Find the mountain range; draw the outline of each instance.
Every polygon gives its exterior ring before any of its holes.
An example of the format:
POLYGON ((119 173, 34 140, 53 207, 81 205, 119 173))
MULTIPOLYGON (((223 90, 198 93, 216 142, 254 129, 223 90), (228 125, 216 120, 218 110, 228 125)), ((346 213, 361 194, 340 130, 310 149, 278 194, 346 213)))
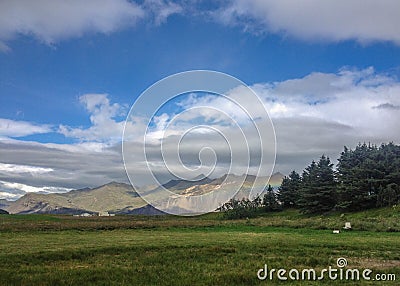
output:
MULTIPOLYGON (((132 186, 124 183, 112 182, 95 188, 87 188, 75 190, 66 193, 46 194, 29 193, 14 202, 4 200, 0 200, 1 208, 6 210, 10 213, 27 214, 36 213, 59 214, 74 214, 107 212, 118 214, 133 214, 156 215, 164 213, 146 203, 139 195, 132 186)), ((240 198, 248 196, 249 192, 256 178, 255 176, 249 175, 235 176, 237 175, 225 175, 219 178, 212 179, 205 177, 200 180, 189 181, 185 180, 171 180, 162 186, 175 194, 187 197, 201 195, 212 192, 218 189, 229 188, 235 187, 236 182, 244 182, 235 197, 240 198)), ((270 177, 269 183, 273 186, 279 186, 283 178, 282 173, 276 173, 270 177)), ((152 193, 156 194, 161 187, 148 187, 138 188, 139 193, 152 193)), ((174 209, 174 213, 186 213, 187 206, 178 204, 169 206, 174 209)))

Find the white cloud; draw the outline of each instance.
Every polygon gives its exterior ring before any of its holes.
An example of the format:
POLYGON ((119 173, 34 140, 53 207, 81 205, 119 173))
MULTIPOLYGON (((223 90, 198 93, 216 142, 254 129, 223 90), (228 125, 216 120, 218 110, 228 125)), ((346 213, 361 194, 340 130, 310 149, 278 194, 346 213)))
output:
POLYGON ((2 192, 0 190, 0 198, 5 199, 11 201, 13 201, 18 199, 22 196, 19 194, 14 194, 8 191, 2 192))
POLYGON ((40 193, 44 194, 53 193, 64 193, 69 191, 72 189, 67 188, 47 186, 39 187, 37 187, 25 184, 17 183, 12 182, 0 181, 0 189, 4 191, 0 193, 0 195, 3 194, 2 198, 11 199, 15 200, 27 193, 40 193))
POLYGON ((80 102, 84 105, 86 109, 90 114, 90 119, 92 126, 88 128, 75 128, 63 125, 60 125, 59 132, 67 137, 76 138, 84 142, 90 141, 99 142, 117 142, 121 141, 124 123, 124 121, 116 121, 114 118, 125 115, 125 109, 116 103, 111 104, 106 94, 86 94, 79 98, 80 102))
POLYGON ((157 25, 165 22, 170 15, 183 12, 181 6, 171 1, 153 0, 147 0, 140 5, 133 1, 123 0, 85 0, 87 1, 73 0, 66 1, 60 0, 4 0, 0 2, 0 51, 6 52, 11 49, 6 43, 20 35, 31 36, 46 44, 53 45, 65 39, 80 37, 89 33, 96 33, 109 34, 122 29, 134 26, 140 19, 149 19, 157 25))
MULTIPOLYGON (((349 68, 344 68, 335 73, 326 73, 314 72, 304 77, 277 82, 258 83, 252 86, 269 112, 275 127, 277 139, 277 164, 275 170, 288 174, 293 169, 300 171, 313 160, 324 154, 329 155, 334 162, 345 145, 353 147, 359 142, 379 143, 393 141, 400 144, 400 81, 387 75, 376 73, 372 67, 360 70, 349 68)), ((26 191, 38 190, 43 186, 57 188, 79 188, 88 186, 93 187, 112 181, 127 181, 121 154, 121 140, 123 121, 120 117, 125 111, 119 104, 111 103, 106 94, 88 94, 81 97, 80 101, 89 113, 92 126, 85 128, 63 127, 62 132, 67 136, 80 139, 82 143, 66 144, 24 142, 13 139, 0 140, 0 180, 34 187, 39 189, 24 187, 26 191)), ((199 155, 204 147, 210 146, 216 151, 218 162, 214 176, 223 174, 230 163, 229 147, 239 151, 238 161, 231 171, 242 172, 247 161, 247 155, 240 131, 232 122, 237 122, 246 134, 247 143, 253 148, 257 143, 257 132, 248 128, 250 122, 239 108, 220 96, 197 96, 191 95, 181 102, 178 109, 168 108, 154 119, 154 123, 149 130, 148 136, 158 140, 150 141, 146 150, 148 162, 164 182, 170 176, 162 162, 159 140, 165 127, 169 128, 168 137, 163 143, 164 151, 169 152, 176 149, 176 139, 173 135, 181 135, 189 128, 205 122, 225 135, 225 139, 210 129, 203 128, 184 136, 181 143, 180 158, 190 169, 199 165, 201 159, 199 155), (184 111, 177 117, 179 110, 184 111)), ((130 166, 142 181, 134 181, 135 185, 143 185, 147 183, 145 174, 146 162, 134 159, 143 157, 143 134, 138 134, 148 123, 138 116, 131 119, 126 140, 132 143, 127 151, 133 159, 130 166)), ((250 170, 256 164, 261 150, 253 149, 250 170)), ((233 90, 232 98, 246 98, 247 95, 240 90, 233 90)), ((203 156, 203 163, 212 162, 213 154, 206 152, 203 156)), ((0 191, 5 192, 14 187, 12 194, 16 194, 18 185, 8 185, 9 189, 5 190, 4 184, 0 191)), ((172 169, 182 169, 180 164, 171 164, 172 169)), ((253 106, 257 111, 261 106, 253 106)), ((49 192, 54 189, 41 190, 49 192)))
POLYGON ((284 116, 289 112, 289 108, 285 105, 281 103, 273 103, 271 106, 270 110, 269 108, 269 113, 272 117, 276 117, 282 115, 280 116, 284 116))
POLYGON ((238 0, 222 1, 219 8, 215 10, 207 10, 201 1, 144 0, 141 4, 126 0, 89 0, 85 1, 73 0, 68 1, 56 0, 2 0, 0 4, 0 51, 7 52, 11 48, 6 44, 19 35, 31 36, 48 45, 54 45, 65 39, 80 37, 89 33, 96 33, 109 34, 122 29, 134 26, 140 19, 158 25, 162 24, 173 14, 185 14, 189 17, 195 16, 204 17, 211 14, 214 19, 226 25, 240 25, 247 31, 259 33, 277 33, 307 40, 339 41, 348 40, 356 40, 362 43, 367 43, 373 41, 389 41, 400 45, 400 18, 397 13, 400 9, 400 2, 396 0, 377 1, 373 0, 329 0, 325 1, 311 0, 292 1, 288 0, 238 0))
POLYGON ((247 30, 255 32, 262 32, 281 33, 303 39, 338 41, 354 39, 362 43, 372 41, 390 41, 400 45, 400 19, 399 15, 400 7, 400 2, 396 0, 377 1, 373 0, 329 0, 325 1, 313 0, 303 0, 299 1, 283 0, 278 1, 272 0, 234 0, 213 14, 217 20, 229 25, 241 25, 247 30))
MULTIPOLYGON (((153 142, 155 143, 165 137, 164 132, 168 125, 170 121, 170 117, 168 114, 164 113, 158 116, 154 116, 153 119, 154 126, 148 130, 150 131, 146 133, 146 141, 149 142, 153 142)), ((132 133, 132 129, 133 125, 130 123, 132 126, 129 131, 129 133, 132 133)))
POLYGON ((11 173, 15 173, 19 174, 23 173, 38 174, 42 174, 54 171, 52 168, 45 168, 41 167, 24 165, 12 164, 8 164, 0 163, 0 172, 11 173))
MULTIPOLYGON (((126 175, 123 166, 121 154, 121 146, 118 144, 111 147, 102 146, 100 151, 86 146, 64 144, 30 142, 14 140, 2 140, 0 143, 0 156, 1 160, 0 169, 0 181, 10 182, 37 187, 39 188, 43 186, 57 188, 68 188, 95 187, 113 181, 127 182, 126 175)), ((4 192, 4 188, 0 188, 4 192)))
MULTIPOLYGON (((226 95, 230 97, 212 94, 201 95, 192 94, 186 99, 182 101, 179 105, 186 110, 184 115, 179 116, 181 120, 189 121, 201 117, 204 122, 220 125, 221 124, 234 125, 235 123, 248 123, 249 115, 245 112, 246 108, 239 103, 241 101, 236 97, 241 97, 252 96, 247 94, 250 91, 246 88, 239 88, 231 91, 226 95), (235 102, 232 100, 238 100, 239 102, 235 102)), ((253 103, 252 108, 253 114, 258 113, 262 114, 262 110, 256 110, 257 106, 253 103)))
POLYGON ((360 128, 378 131, 392 125, 390 122, 394 122, 395 116, 397 116, 396 109, 385 110, 373 108, 385 104, 390 104, 397 107, 400 103, 400 99, 397 95, 400 90, 400 83, 390 76, 376 74, 373 68, 368 68, 361 70, 342 69, 338 73, 334 74, 313 73, 303 78, 288 80, 272 84, 258 84, 253 87, 264 99, 266 105, 271 112, 272 117, 294 117, 299 116, 316 118, 339 123, 360 128), (382 120, 393 119, 385 126, 381 126, 382 120), (276 111, 278 106, 281 107, 278 113, 276 111))
MULTIPOLYGON (((391 141, 400 142, 400 96, 400 82, 388 75, 376 73, 373 68, 360 69, 344 68, 335 73, 325 73, 315 72, 308 75, 303 78, 291 79, 280 82, 255 84, 252 88, 261 98, 273 121, 277 138, 277 150, 278 154, 276 170, 288 173, 293 168, 300 170, 313 159, 317 159, 322 154, 330 155, 334 161, 342 151, 343 145, 353 147, 360 142, 370 142, 378 144, 391 141)), ((174 117, 162 116, 168 119, 170 131, 165 134, 169 136, 182 134, 196 124, 205 123, 210 127, 222 130, 224 134, 229 134, 231 138, 239 138, 241 133, 235 132, 235 122, 246 132, 249 125, 247 115, 237 106, 223 97, 211 95, 196 96, 192 94, 178 105, 185 111, 174 117), (175 121, 171 123, 173 117, 175 121)), ((204 133, 204 137, 187 137, 187 145, 195 149, 195 156, 185 149, 181 156, 189 164, 198 164, 197 151, 201 149, 204 142, 216 140, 218 137, 204 133)), ((257 135, 250 132, 246 137, 252 151, 257 145, 253 140, 257 135)), ((147 151, 153 152, 154 156, 149 155, 153 163, 162 159, 157 154, 155 145, 147 151)), ((242 90, 233 90, 231 96, 236 98, 249 96, 242 90)), ((177 144, 170 140, 173 144, 168 144, 169 140, 165 140, 164 145, 165 150, 173 150, 177 144)), ((156 130, 161 135, 166 122, 158 119, 161 127, 156 130)), ((262 108, 254 104, 252 113, 257 119, 257 110, 262 108)), ((226 156, 218 157, 224 165, 229 161, 226 156)), ((226 154, 223 144, 218 144, 222 149, 214 149, 226 154)), ((234 147, 238 140, 229 143, 234 147)))
POLYGON ((334 74, 313 73, 303 78, 288 80, 282 82, 262 84, 258 84, 252 87, 263 99, 265 105, 269 111, 275 126, 278 152, 277 165, 278 170, 285 172, 290 168, 302 169, 310 160, 315 159, 324 153, 330 155, 333 159, 337 158, 345 145, 353 148, 358 142, 369 142, 378 144, 391 141, 400 143, 400 109, 395 107, 400 106, 400 82, 389 76, 375 73, 373 67, 361 70, 349 69, 343 69, 334 74))
POLYGON ((52 132, 52 127, 46 124, 42 125, 24 121, 18 121, 7 119, 0 118, 0 137, 21 137, 36 134, 40 134, 45 133, 52 132))
POLYGON ((47 44, 53 44, 60 40, 72 37, 80 36, 88 32, 110 33, 123 27, 134 24, 138 18, 143 17, 144 12, 136 3, 123 0, 90 0, 84 1, 74 0, 68 1, 38 0, 34 1, 26 0, 5 0, 0 2, 0 39, 4 41, 11 39, 18 34, 33 36, 47 44))
POLYGON ((145 0, 143 6, 144 9, 149 13, 153 14, 154 22, 157 26, 165 22, 169 16, 183 12, 183 8, 178 4, 171 1, 157 0, 145 0))

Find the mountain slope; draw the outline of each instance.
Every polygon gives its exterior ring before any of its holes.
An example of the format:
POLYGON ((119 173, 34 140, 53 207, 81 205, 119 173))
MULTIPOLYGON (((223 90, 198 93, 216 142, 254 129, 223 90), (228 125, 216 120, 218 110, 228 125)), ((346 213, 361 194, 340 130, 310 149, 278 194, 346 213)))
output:
MULTIPOLYGON (((179 214, 200 213, 207 211, 211 207, 216 209, 219 205, 223 203, 233 195, 237 199, 247 198, 252 197, 263 192, 265 188, 266 177, 258 177, 251 175, 241 175, 241 176, 230 174, 212 180, 207 178, 203 179, 200 183, 194 181, 176 180, 172 180, 162 186, 177 195, 172 196, 165 193, 160 186, 152 190, 147 191, 144 197, 146 201, 152 201, 154 205, 169 213, 179 214), (196 197, 202 196, 201 201, 196 197), (231 192, 237 190, 236 194, 231 192)), ((274 186, 279 185, 283 177, 281 173, 276 173, 270 181, 274 186)))
MULTIPOLYGON (((152 208, 147 206, 147 204, 129 184, 112 182, 96 188, 87 188, 71 191, 67 193, 57 194, 41 194, 31 193, 27 194, 15 202, 11 202, 9 206, 5 209, 11 213, 41 213, 64 214, 79 214, 85 212, 89 212, 93 213, 106 211, 114 213, 129 214, 160 214, 152 208)), ((240 199, 249 196, 251 188, 255 186, 261 193, 265 185, 258 185, 257 177, 250 175, 225 175, 219 178, 213 179, 205 177, 199 181, 177 180, 172 180, 164 184, 163 187, 174 193, 178 199, 165 202, 161 199, 165 193, 161 187, 146 187, 142 188, 140 193, 145 195, 146 200, 158 203, 157 205, 163 209, 173 212, 186 213, 194 207, 191 204, 192 198, 197 196, 208 195, 203 197, 212 201, 219 196, 216 194, 223 192, 230 194, 232 190, 239 189, 234 198, 240 199)), ((284 175, 277 173, 270 178, 270 184, 274 186, 279 185, 284 175)))
POLYGON ((99 212, 104 211, 115 212, 124 208, 128 207, 139 208, 146 204, 133 189, 130 185, 113 182, 96 188, 76 190, 61 194, 39 194, 31 193, 27 194, 18 200, 12 203, 7 209, 10 213, 58 213, 75 214, 85 212, 99 212))
POLYGON ((163 184, 163 187, 171 191, 185 190, 194 186, 206 185, 213 181, 213 180, 207 177, 201 176, 204 179, 198 180, 194 179, 193 181, 183 180, 171 180, 165 184, 163 184))

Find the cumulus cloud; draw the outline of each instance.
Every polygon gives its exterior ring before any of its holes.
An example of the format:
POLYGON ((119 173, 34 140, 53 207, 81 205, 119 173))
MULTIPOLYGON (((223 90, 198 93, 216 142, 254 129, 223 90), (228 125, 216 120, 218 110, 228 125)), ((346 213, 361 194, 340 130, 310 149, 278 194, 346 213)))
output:
POLYGON ((332 74, 313 73, 303 78, 290 80, 270 84, 259 84, 252 86, 263 98, 270 111, 272 117, 291 117, 295 116, 312 117, 358 127, 381 129, 381 121, 383 117, 378 120, 380 116, 388 115, 393 117, 393 114, 377 110, 372 110, 377 106, 387 107, 389 105, 398 106, 400 99, 397 95, 400 89, 400 85, 397 80, 387 75, 376 74, 373 67, 361 70, 347 69, 342 69, 338 73, 332 74), (348 110, 348 112, 343 112, 343 110, 348 110))
POLYGON ((45 133, 52 132, 52 125, 42 124, 42 125, 29 122, 25 121, 18 121, 7 119, 0 118, 0 137, 21 137, 36 134, 41 134, 45 133))
POLYGON ((6 43, 19 35, 32 36, 48 45, 53 45, 62 40, 81 36, 88 33, 96 33, 109 34, 121 29, 134 26, 140 19, 153 18, 156 25, 165 22, 170 15, 181 12, 181 7, 172 1, 150 0, 145 1, 141 6, 133 1, 123 0, 88 0, 84 1, 76 0, 65 1, 59 0, 38 0, 34 1, 26 0, 5 0, 0 2, 0 51, 9 51, 10 49, 6 43))
MULTIPOLYGON (((363 69, 343 68, 335 73, 326 73, 314 72, 304 77, 277 82, 256 84, 251 87, 260 97, 274 124, 277 141, 277 153, 276 170, 287 173, 292 169, 301 170, 312 160, 317 158, 323 154, 328 155, 335 161, 345 145, 353 147, 360 142, 369 142, 378 144, 389 141, 400 142, 400 113, 397 108, 400 104, 400 83, 391 76, 376 73, 373 67, 363 69)), ((246 163, 246 145, 239 140, 242 131, 246 133, 247 143, 253 156, 250 161, 250 166, 255 166, 260 155, 255 140, 258 134, 249 131, 251 120, 261 120, 256 117, 262 114, 260 106, 252 106, 254 118, 250 118, 237 106, 223 97, 207 94, 198 96, 191 94, 178 105, 185 111, 176 116, 165 115, 156 118, 155 131, 149 135, 158 135, 158 139, 165 137, 163 143, 164 151, 172 152, 178 143, 174 138, 186 130, 191 130, 192 136, 183 136, 180 149, 182 161, 190 167, 199 166, 199 154, 204 142, 212 143, 219 142, 212 148, 218 152, 219 173, 227 171, 226 167, 230 162, 229 147, 242 146, 240 156, 241 162, 246 163), (220 131, 231 139, 228 146, 219 141, 218 136, 212 132, 194 132, 189 128, 203 122, 209 127, 220 131), (164 134, 163 129, 168 125, 169 131, 164 134)), ((162 157, 157 151, 156 141, 152 141, 153 146, 147 149, 152 167, 162 169, 162 157)), ((231 96, 246 98, 245 90, 233 90, 231 96)), ((242 166, 235 166, 239 171, 242 166)))
POLYGON ((67 137, 75 138, 85 142, 89 141, 94 142, 105 142, 103 143, 117 142, 121 140, 124 123, 124 120, 116 121, 116 117, 124 116, 126 112, 125 108, 116 103, 111 104, 107 94, 86 94, 79 97, 80 103, 84 105, 86 109, 90 114, 90 120, 93 125, 88 128, 75 128, 63 125, 60 125, 59 132, 67 137))
MULTIPOLYGON (((314 72, 304 77, 277 82, 256 83, 251 87, 258 95, 271 116, 277 139, 277 157, 275 170, 288 174, 293 169, 300 171, 313 160, 324 154, 330 156, 333 162, 338 157, 344 146, 353 147, 360 142, 382 143, 392 141, 400 144, 400 81, 386 74, 379 74, 372 67, 363 69, 344 68, 334 73, 314 72)), ((236 106, 222 97, 203 94, 199 96, 192 94, 175 103, 177 108, 167 107, 154 117, 147 134, 148 144, 146 149, 147 161, 134 159, 143 157, 143 141, 147 137, 136 132, 149 124, 139 117, 132 117, 126 139, 130 142, 127 151, 131 159, 128 167, 137 172, 139 180, 132 183, 136 185, 145 185, 150 182, 145 171, 149 165, 162 183, 171 178, 171 170, 183 170, 180 160, 170 161, 169 170, 162 163, 166 158, 161 152, 161 139, 164 138, 162 147, 166 154, 175 152, 179 143, 180 159, 187 168, 194 169, 204 164, 200 171, 206 173, 216 157, 217 161, 213 177, 228 173, 231 160, 230 150, 238 151, 235 162, 230 172, 240 174, 249 165, 249 173, 255 173, 261 151, 271 154, 271 146, 265 146, 262 151, 257 145, 258 134, 251 125, 251 120, 236 106), (208 127, 189 129, 205 122, 208 127), (246 149, 245 144, 250 145, 250 162, 246 149), (216 153, 209 152, 205 147, 212 147, 216 153), (247 142, 241 140, 244 132, 247 142)), ((94 187, 112 181, 127 182, 121 151, 121 139, 123 118, 118 118, 126 112, 122 105, 114 103, 104 94, 88 94, 80 97, 80 101, 88 111, 92 125, 86 128, 64 126, 59 130, 66 136, 76 138, 82 142, 74 144, 65 144, 26 142, 8 138, 0 141, 0 181, 25 185, 40 189, 30 189, 46 192, 64 188, 94 187)), ((17 192, 15 187, 11 193, 12 185, 2 183, 0 191, 11 195, 0 195, 4 198, 17 198, 29 190, 17 192)), ((245 99, 248 95, 242 89, 232 90, 232 97, 245 99)), ((257 115, 259 106, 254 106, 254 120, 258 120, 257 115)))
POLYGON ((353 147, 360 142, 369 142, 378 144, 389 141, 400 142, 400 128, 397 123, 400 119, 400 113, 396 108, 400 103, 400 83, 395 79, 389 76, 375 73, 373 67, 361 70, 351 69, 343 69, 334 74, 313 73, 303 78, 274 83, 260 84, 253 86, 263 99, 273 120, 277 137, 277 169, 287 173, 289 167, 300 170, 313 159, 325 153, 336 160, 344 145, 353 147))
POLYGON ((228 25, 241 25, 247 30, 255 32, 262 32, 279 33, 303 39, 338 41, 353 39, 363 43, 373 41, 390 41, 400 45, 400 33, 398 28, 400 21, 398 14, 400 10, 400 2, 396 0, 377 1, 373 0, 355 0, 351 1, 337 0, 320 1, 316 0, 305 0, 299 1, 283 0, 279 1, 269 0, 233 0, 213 14, 218 21, 228 25))

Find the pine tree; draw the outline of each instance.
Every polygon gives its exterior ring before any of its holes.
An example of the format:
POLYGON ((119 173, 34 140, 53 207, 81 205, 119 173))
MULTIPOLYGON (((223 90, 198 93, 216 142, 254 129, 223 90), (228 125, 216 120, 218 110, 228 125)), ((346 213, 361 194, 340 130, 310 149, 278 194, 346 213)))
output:
POLYGON ((277 196, 273 189, 271 185, 268 185, 266 192, 264 195, 263 200, 263 205, 266 211, 274 211, 279 210, 280 207, 277 198, 277 196))
POLYGON ((339 189, 338 193, 339 197, 337 208, 353 211, 361 210, 376 207, 379 203, 384 201, 381 197, 389 192, 384 191, 389 182, 387 175, 388 171, 387 154, 385 154, 383 145, 379 148, 374 145, 364 143, 357 146, 354 150, 350 150, 346 147, 338 160, 339 162, 337 168, 338 173, 339 189))
POLYGON ((340 158, 338 159, 337 172, 338 179, 339 183, 338 190, 338 201, 336 207, 338 209, 348 210, 353 208, 356 202, 355 200, 353 183, 355 175, 354 174, 354 168, 357 163, 353 155, 353 151, 344 146, 344 150, 341 154, 340 158))
POLYGON ((392 206, 400 202, 400 146, 397 146, 392 143, 388 144, 382 144, 379 150, 382 171, 384 175, 381 181, 379 186, 379 190, 377 196, 377 207, 388 206, 392 206))
POLYGON ((318 201, 314 200, 314 190, 316 186, 315 181, 317 176, 316 171, 317 173, 317 165, 314 160, 310 165, 305 168, 302 175, 302 183, 301 188, 299 192, 299 198, 297 204, 303 212, 313 212, 313 210, 318 207, 318 201))
POLYGON ((302 186, 300 190, 300 195, 298 203, 299 206, 304 213, 324 213, 332 210, 336 204, 336 189, 337 185, 333 168, 333 164, 331 163, 329 158, 323 155, 317 163, 314 161, 304 170, 302 178, 302 186))
POLYGON ((299 199, 299 192, 301 185, 301 177, 297 172, 293 170, 288 177, 285 176, 282 181, 281 185, 278 190, 278 194, 277 195, 278 199, 284 208, 296 208, 297 206, 297 202, 299 199))

